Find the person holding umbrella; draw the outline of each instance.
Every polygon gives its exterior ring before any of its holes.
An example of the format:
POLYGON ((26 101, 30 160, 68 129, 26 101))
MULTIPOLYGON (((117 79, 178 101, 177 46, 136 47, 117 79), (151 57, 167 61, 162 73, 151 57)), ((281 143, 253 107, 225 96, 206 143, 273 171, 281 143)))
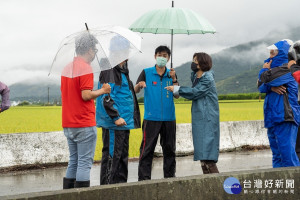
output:
POLYGON ((193 61, 191 65, 192 75, 191 73, 192 87, 176 86, 168 86, 166 89, 187 99, 193 100, 192 105, 192 130, 194 149, 194 161, 199 161, 200 159, 202 169, 204 174, 215 173, 219 173, 216 163, 217 163, 219 154, 220 127, 219 120, 219 111, 218 98, 214 79, 214 75, 211 70, 212 66, 212 58, 207 54, 202 52, 200 53, 195 53, 193 57, 193 61))
POLYGON ((178 84, 174 69, 167 69, 166 65, 170 58, 171 54, 170 49, 166 46, 160 46, 156 48, 155 53, 156 64, 152 67, 144 69, 141 73, 134 88, 136 93, 139 93, 142 88, 144 88, 144 105, 145 109, 144 114, 144 120, 142 128, 143 130, 143 138, 140 149, 139 165, 138 170, 138 179, 139 181, 151 179, 151 170, 154 150, 160 133, 160 143, 162 147, 164 159, 164 178, 175 177, 176 165, 175 155, 176 145, 176 129, 175 108, 173 98, 173 94, 166 90, 164 90, 165 87, 178 84))
POLYGON ((7 85, 0 81, 0 88, 1 102, 2 100, 0 107, 0 113, 5 111, 5 110, 9 109, 10 105, 9 95, 10 91, 10 90, 7 85))
MULTIPOLYGON (((97 98, 96 111, 96 115, 97 127, 102 127, 102 139, 103 143, 101 164, 100 183, 101 185, 127 182, 128 172, 128 161, 129 139, 130 131, 131 129, 140 128, 140 112, 133 84, 129 77, 128 60, 126 59, 112 69, 108 70, 102 71, 99 78, 99 89, 104 83, 109 83, 112 89, 110 95, 103 95, 97 98)), ((130 42, 120 35, 116 35, 111 39, 110 46, 110 54, 114 54, 118 51, 118 54, 128 54, 127 50, 130 49, 130 42)))
POLYGON ((77 56, 64 69, 61 75, 62 114, 62 124, 64 132, 68 142, 70 157, 66 174, 63 180, 63 189, 86 187, 90 187, 90 170, 93 163, 97 134, 95 116, 95 110, 94 99, 103 94, 110 93, 111 89, 109 84, 103 84, 101 89, 93 91, 93 73, 90 64, 94 59, 97 52, 96 45, 98 42, 94 36, 88 32, 85 32, 75 38, 75 51, 77 56), (74 77, 70 77, 70 74, 77 75, 74 77))

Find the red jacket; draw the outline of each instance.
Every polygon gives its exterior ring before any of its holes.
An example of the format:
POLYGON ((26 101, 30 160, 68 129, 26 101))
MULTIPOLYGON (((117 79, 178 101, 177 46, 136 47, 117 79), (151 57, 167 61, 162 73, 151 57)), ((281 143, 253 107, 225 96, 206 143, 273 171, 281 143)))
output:
POLYGON ((291 66, 291 72, 294 78, 298 83, 299 85, 300 83, 300 66, 296 64, 295 64, 291 66))

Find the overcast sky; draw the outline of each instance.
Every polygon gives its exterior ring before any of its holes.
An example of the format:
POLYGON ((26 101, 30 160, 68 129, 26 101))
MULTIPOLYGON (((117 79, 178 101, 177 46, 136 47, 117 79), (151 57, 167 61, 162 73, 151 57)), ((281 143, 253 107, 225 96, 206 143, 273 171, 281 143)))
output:
MULTIPOLYGON (((8 85, 25 80, 48 80, 47 74, 58 47, 63 38, 73 33, 84 29, 84 22, 88 23, 90 28, 108 24, 119 25, 128 28, 135 20, 148 11, 160 8, 166 8, 171 6, 171 0, 80 0, 0 0, 0 80, 8 85)), ((175 7, 192 9, 207 19, 217 29, 217 34, 193 35, 174 35, 174 65, 177 66, 190 60, 194 52, 204 51, 210 53, 214 53, 228 47, 262 38, 272 31, 300 25, 300 21, 297 15, 300 4, 300 0, 175 0, 175 7)), ((142 44, 143 53, 135 55, 130 61, 131 66, 140 66, 136 71, 140 71, 145 67, 152 66, 155 62, 153 58, 154 50, 157 46, 163 44, 170 45, 170 37, 166 35, 142 34, 143 39, 142 44)))

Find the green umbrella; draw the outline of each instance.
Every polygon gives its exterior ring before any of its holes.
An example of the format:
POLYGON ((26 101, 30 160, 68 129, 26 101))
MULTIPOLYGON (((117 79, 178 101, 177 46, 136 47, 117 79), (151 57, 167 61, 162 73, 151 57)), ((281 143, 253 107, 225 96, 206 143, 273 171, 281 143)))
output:
MULTIPOLYGON (((131 30, 135 32, 145 33, 164 34, 171 34, 171 52, 173 52, 173 34, 196 34, 215 33, 216 29, 204 18, 199 15, 193 11, 189 9, 178 8, 174 8, 174 3, 172 0, 172 8, 162 9, 158 9, 148 12, 135 21, 129 28, 131 30)), ((171 58, 171 69, 173 66, 172 59, 173 55, 171 58)))

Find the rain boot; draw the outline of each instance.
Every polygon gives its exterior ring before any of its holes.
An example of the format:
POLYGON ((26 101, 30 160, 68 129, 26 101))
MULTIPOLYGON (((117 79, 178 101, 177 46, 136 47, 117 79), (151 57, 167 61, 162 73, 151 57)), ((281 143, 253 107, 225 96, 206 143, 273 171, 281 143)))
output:
POLYGON ((75 182, 76 179, 72 179, 66 178, 64 176, 63 181, 63 189, 69 189, 74 188, 75 182))
POLYGON ((210 161, 205 163, 207 164, 206 165, 208 169, 210 174, 213 173, 219 173, 216 163, 214 161, 210 161))
POLYGON ((76 181, 75 186, 75 188, 90 187, 90 181, 76 181))
POLYGON ((203 172, 203 174, 209 174, 209 171, 204 161, 200 161, 203 172))

